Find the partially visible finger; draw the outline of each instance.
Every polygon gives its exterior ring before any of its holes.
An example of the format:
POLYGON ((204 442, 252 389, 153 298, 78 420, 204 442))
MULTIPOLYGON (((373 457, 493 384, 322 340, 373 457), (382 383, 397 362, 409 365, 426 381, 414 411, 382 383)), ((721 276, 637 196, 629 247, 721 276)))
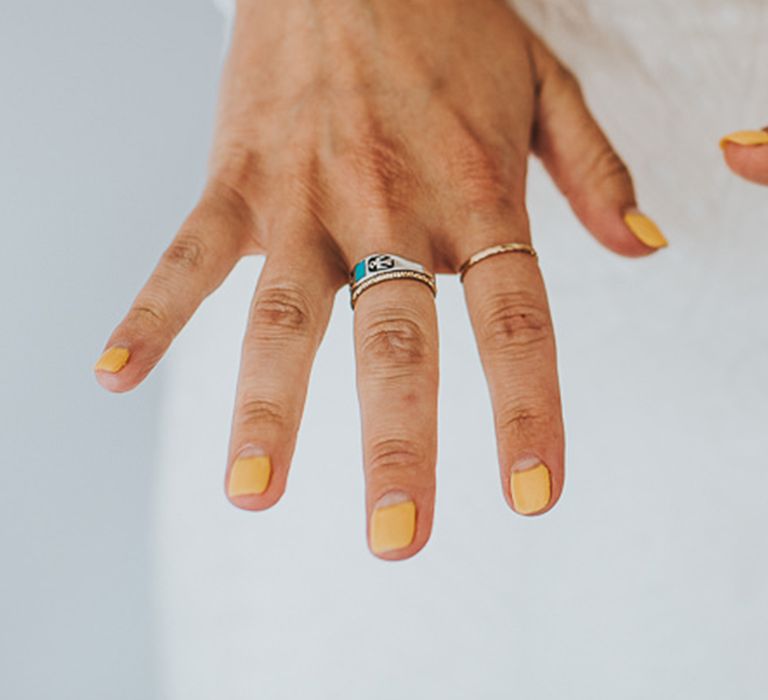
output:
POLYGON ((110 336, 104 352, 94 368, 99 383, 108 390, 118 392, 130 390, 140 383, 159 361, 172 341, 204 299, 221 284, 241 255, 252 224, 250 212, 242 200, 227 191, 209 189, 184 223, 122 321, 110 336))
POLYGON ((280 249, 268 254, 253 298, 243 345, 225 483, 228 498, 236 506, 250 510, 261 510, 273 505, 283 494, 303 410, 312 363, 330 316, 335 291, 347 280, 344 269, 321 235, 282 241, 280 249))
POLYGON ((437 416, 438 366, 438 337, 435 304, 430 289, 419 281, 404 279, 386 281, 375 285, 358 298, 354 314, 358 390, 362 419, 369 547, 374 554, 383 559, 403 559, 412 556, 425 545, 430 535, 434 508, 437 416))
POLYGON ((539 39, 533 39, 533 54, 540 83, 531 149, 539 156, 561 192, 567 197, 572 208, 586 228, 605 246, 616 253, 627 256, 644 256, 666 246, 668 241, 653 221, 637 209, 635 193, 630 173, 588 108, 578 82, 539 39))
POLYGON ((494 413, 503 493, 510 506, 522 515, 536 515, 549 510, 560 497, 564 479, 564 437, 553 328, 543 282, 535 258, 525 254, 505 253, 486 258, 468 269, 464 278, 465 295, 480 354, 490 391, 494 413))
POLYGON ((738 131, 725 136, 720 143, 726 163, 734 173, 757 184, 768 185, 768 126, 766 129, 757 131, 738 131))

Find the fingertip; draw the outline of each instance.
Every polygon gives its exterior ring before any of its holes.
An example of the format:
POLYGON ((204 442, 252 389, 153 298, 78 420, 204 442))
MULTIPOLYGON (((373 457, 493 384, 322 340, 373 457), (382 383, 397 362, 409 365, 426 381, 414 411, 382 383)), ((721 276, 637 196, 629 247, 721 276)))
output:
POLYGON ((748 146, 764 145, 768 144, 768 130, 741 130, 730 133, 720 139, 720 145, 721 149, 726 150, 727 145, 748 146))
POLYGON ((669 246, 669 242, 655 221, 634 207, 625 211, 622 218, 624 224, 636 241, 638 241, 643 247, 643 254, 650 254, 669 246))
POLYGON ((383 552, 374 550, 369 543, 369 551, 377 558, 384 561, 404 561, 412 558, 419 553, 426 545, 429 539, 428 537, 418 541, 414 541, 411 545, 406 548, 390 551, 383 552))
POLYGON ((112 393, 124 393, 134 388, 136 384, 131 384, 127 383, 124 377, 112 373, 96 370, 95 373, 95 377, 99 385, 104 389, 112 393))
POLYGON ((93 367, 93 372, 98 383, 105 389, 114 393, 122 393, 133 388, 137 382, 131 382, 128 378, 134 368, 134 363, 130 362, 132 358, 131 351, 126 347, 118 345, 113 345, 106 348, 93 367))
POLYGON ((225 481, 225 493, 231 504, 242 510, 255 511, 265 510, 275 505, 283 496, 285 489, 285 479, 279 479, 273 467, 272 458, 261 448, 249 445, 239 451, 227 473, 225 481))
POLYGON ((528 517, 543 515, 551 510, 559 500, 562 490, 562 471, 558 472, 552 469, 540 459, 536 457, 527 456, 517 461, 510 469, 505 490, 505 494, 508 504, 517 514, 528 517))
POLYGON ((768 131, 743 131, 730 134, 720 140, 720 144, 726 164, 735 174, 757 184, 768 185, 768 131))
POLYGON ((409 559, 421 551, 429 540, 431 532, 432 509, 418 506, 416 501, 404 492, 392 491, 377 500, 370 514, 368 533, 368 547, 372 554, 378 558, 387 561, 397 561, 409 559))
POLYGON ((271 508, 279 502, 284 494, 283 490, 270 489, 269 493, 261 494, 246 494, 234 496, 227 493, 227 498, 229 502, 239 510, 251 511, 254 512, 267 510, 271 508))
POLYGON ((104 389, 113 393, 124 393, 135 388, 143 381, 159 360, 159 355, 153 353, 143 342, 135 340, 129 343, 112 344, 106 349, 93 368, 94 374, 97 381, 104 389))

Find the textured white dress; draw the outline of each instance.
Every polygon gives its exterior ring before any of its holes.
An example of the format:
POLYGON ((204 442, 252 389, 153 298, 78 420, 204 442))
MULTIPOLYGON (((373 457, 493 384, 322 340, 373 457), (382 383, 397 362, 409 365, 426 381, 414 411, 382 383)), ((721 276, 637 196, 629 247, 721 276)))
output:
POLYGON ((768 4, 763 0, 614 0, 525 0, 518 7, 580 77, 593 109, 634 172, 642 208, 660 222, 672 246, 646 260, 624 260, 603 250, 584 232, 537 164, 531 164, 529 208, 557 328, 568 445, 566 490, 558 507, 546 517, 526 520, 509 511, 500 494, 489 401, 457 278, 439 279, 442 375, 437 507, 432 541, 418 557, 395 565, 378 561, 366 551, 359 424, 353 375, 352 321, 346 292, 341 292, 315 368, 286 497, 269 513, 244 513, 228 505, 223 494, 223 471, 242 332, 260 261, 246 260, 190 323, 171 353, 156 501, 156 587, 159 666, 163 700, 260 699, 390 700, 395 698, 571 700, 764 699, 768 690, 768 323, 768 190, 734 178, 723 165, 717 143, 723 133, 768 122, 768 4))

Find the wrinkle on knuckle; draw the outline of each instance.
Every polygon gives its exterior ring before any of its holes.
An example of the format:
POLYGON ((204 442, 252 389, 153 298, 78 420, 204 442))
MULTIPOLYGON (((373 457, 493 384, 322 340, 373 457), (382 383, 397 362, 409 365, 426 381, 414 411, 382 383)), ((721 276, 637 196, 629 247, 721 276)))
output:
POLYGON ((251 326, 255 334, 260 335, 283 336, 287 333, 294 335, 306 333, 311 325, 311 306, 304 291, 293 285, 285 284, 268 286, 259 291, 255 297, 251 313, 251 326))
POLYGON ((144 325, 148 325, 154 327, 160 327, 166 325, 168 320, 167 314, 159 304, 145 303, 139 303, 133 306, 129 311, 128 316, 128 320, 144 325))
POLYGON ((361 354, 368 361, 372 363, 382 363, 388 366, 402 366, 409 367, 423 363, 428 353, 427 340, 421 326, 414 320, 403 315, 394 315, 371 320, 362 331, 361 346, 361 354))
POLYGON ((631 185, 631 177, 627 168, 623 161, 607 142, 602 146, 588 162, 585 171, 589 180, 595 183, 601 183, 616 182, 631 185))
POLYGON ((497 433, 501 435, 530 435, 536 427, 540 425, 541 421, 539 413, 520 402, 516 402, 503 406, 497 413, 495 422, 497 433))
POLYGON ((552 325, 548 311, 527 294, 515 293, 504 293, 493 296, 487 303, 481 323, 481 338, 494 352, 523 354, 538 350, 545 343, 552 339, 552 325))
POLYGON ((200 237, 194 234, 185 234, 174 240, 166 250, 163 256, 164 261, 171 267, 181 272, 187 273, 197 271, 203 266, 207 253, 206 246, 200 237))
POLYGON ((378 129, 373 127, 362 132, 348 149, 346 156, 351 172, 358 182, 356 189, 361 205, 369 208, 390 211, 406 210, 416 183, 416 179, 404 145, 395 139, 382 135, 378 129))
POLYGON ((423 448, 414 440, 395 438, 385 438, 372 441, 368 450, 368 468, 370 474, 383 476, 395 472, 406 472, 421 468, 425 463, 425 456, 423 448))
POLYGON ((262 398, 245 398, 238 404, 237 413, 240 423, 246 425, 257 425, 268 424, 280 426, 287 424, 288 420, 286 409, 282 405, 275 401, 262 398))
POLYGON ((467 126, 462 126, 458 133, 450 140, 447 151, 451 178, 455 184, 456 191, 464 205, 475 211, 497 213, 511 208, 512 176, 499 154, 499 149, 493 149, 467 126))

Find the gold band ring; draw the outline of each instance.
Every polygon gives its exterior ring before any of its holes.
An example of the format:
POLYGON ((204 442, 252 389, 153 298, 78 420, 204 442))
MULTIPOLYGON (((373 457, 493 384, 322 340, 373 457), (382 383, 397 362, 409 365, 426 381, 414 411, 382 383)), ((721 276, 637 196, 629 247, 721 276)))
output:
POLYGON ((428 285, 434 297, 436 294, 436 284, 434 275, 428 272, 424 271, 401 269, 396 269, 378 273, 374 276, 368 277, 355 284, 351 288, 350 302, 353 309, 357 300, 362 293, 378 283, 394 279, 413 279, 428 285))
POLYGON ((460 281, 463 281, 465 275, 469 268, 481 261, 492 256, 504 253, 524 253, 536 259, 538 256, 535 250, 532 246, 521 243, 505 243, 488 247, 472 255, 460 266, 459 271, 460 281))

